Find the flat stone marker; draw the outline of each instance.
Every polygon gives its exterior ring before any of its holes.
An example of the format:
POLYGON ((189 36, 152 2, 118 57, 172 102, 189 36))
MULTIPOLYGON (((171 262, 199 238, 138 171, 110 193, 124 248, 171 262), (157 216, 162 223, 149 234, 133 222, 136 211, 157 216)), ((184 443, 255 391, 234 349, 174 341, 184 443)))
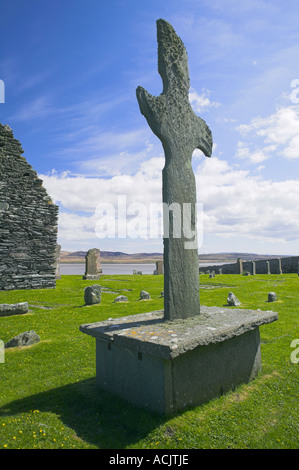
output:
POLYGON ((40 342, 40 338, 38 334, 33 330, 31 330, 20 334, 16 336, 10 340, 6 343, 5 344, 5 348, 10 348, 24 346, 29 346, 36 343, 40 342))
POLYGON ((28 312, 28 302, 20 302, 22 303, 10 304, 0 304, 0 317, 3 316, 7 316, 20 314, 24 314, 28 312))
POLYGON ((140 299, 138 300, 149 300, 151 298, 149 293, 146 291, 142 290, 140 293, 140 299))
POLYGON ((85 273, 83 277, 84 280, 95 280, 99 279, 102 272, 100 261, 100 250, 96 248, 93 248, 88 251, 85 257, 85 273))
POLYGON ((129 299, 125 296, 123 295, 119 295, 121 296, 116 297, 113 302, 113 303, 122 302, 127 302, 128 300, 129 299))

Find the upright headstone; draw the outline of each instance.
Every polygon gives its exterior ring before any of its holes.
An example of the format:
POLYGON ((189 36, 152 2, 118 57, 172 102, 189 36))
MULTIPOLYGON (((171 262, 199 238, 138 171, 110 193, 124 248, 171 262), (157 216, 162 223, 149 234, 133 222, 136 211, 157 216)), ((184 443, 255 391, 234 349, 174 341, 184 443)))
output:
POLYGON ((55 274, 56 280, 57 280, 61 279, 60 270, 60 258, 61 246, 58 244, 56 244, 55 257, 55 274))
POLYGON ((89 286, 85 288, 84 293, 84 300, 86 305, 92 305, 96 304, 101 303, 101 299, 102 287, 99 285, 92 285, 94 286, 89 286))
POLYGON ((89 280, 96 280, 100 278, 100 275, 102 271, 101 269, 100 258, 100 250, 96 248, 93 248, 88 251, 85 257, 85 274, 82 279, 89 280))
POLYGON ((282 275, 280 274, 282 274, 282 269, 281 258, 278 258, 278 274, 282 275))
POLYGON ((273 302, 277 300, 277 294, 274 292, 270 292, 268 295, 268 302, 273 302))
POLYGON ((163 91, 158 97, 152 96, 143 88, 139 86, 136 91, 138 101, 141 112, 145 117, 154 134, 160 139, 164 150, 166 163, 162 174, 164 212, 163 216, 164 226, 164 316, 165 320, 190 317, 200 313, 198 259, 198 252, 196 228, 196 184, 191 162, 193 151, 197 148, 210 158, 212 151, 212 137, 211 132, 205 122, 195 114, 190 105, 189 96, 190 83, 188 66, 187 53, 183 43, 169 23, 161 19, 157 23, 158 49, 158 70, 163 82, 163 91), (168 236, 165 236, 165 227, 167 227, 168 236), (187 225, 188 211, 190 216, 187 225))
POLYGON ((266 261, 267 271, 268 276, 270 273, 271 275, 270 266, 270 261, 266 261))
POLYGON ((256 275, 256 265, 255 261, 253 261, 251 262, 252 266, 252 275, 256 275))
POLYGON ((163 274, 163 261, 160 260, 156 262, 156 270, 158 275, 161 274, 163 274))
POLYGON ((238 264, 238 268, 239 274, 241 274, 242 276, 243 272, 243 264, 242 259, 238 258, 237 262, 238 264))

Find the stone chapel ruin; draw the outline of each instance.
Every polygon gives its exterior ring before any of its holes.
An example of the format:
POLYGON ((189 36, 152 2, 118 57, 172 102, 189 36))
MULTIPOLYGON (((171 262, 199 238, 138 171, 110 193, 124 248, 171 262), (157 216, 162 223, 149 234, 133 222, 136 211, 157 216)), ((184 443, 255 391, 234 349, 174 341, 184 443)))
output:
POLYGON ((23 150, 19 141, 14 138, 13 132, 9 126, 0 124, 0 290, 51 288, 55 288, 56 264, 55 257, 57 238, 58 207, 53 203, 36 172, 22 155, 23 150))

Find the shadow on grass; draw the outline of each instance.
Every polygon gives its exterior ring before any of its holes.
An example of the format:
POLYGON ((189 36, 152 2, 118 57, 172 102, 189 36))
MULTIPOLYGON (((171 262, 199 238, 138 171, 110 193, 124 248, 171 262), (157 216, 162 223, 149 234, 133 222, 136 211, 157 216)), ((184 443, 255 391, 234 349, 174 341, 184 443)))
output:
POLYGON ((0 409, 0 417, 11 416, 37 409, 41 412, 48 412, 57 414, 64 424, 73 429, 78 437, 92 445, 105 449, 120 449, 131 445, 146 437, 151 431, 164 422, 162 417, 148 411, 132 406, 122 399, 103 390, 96 388, 95 377, 38 394, 22 399, 14 401, 0 409))

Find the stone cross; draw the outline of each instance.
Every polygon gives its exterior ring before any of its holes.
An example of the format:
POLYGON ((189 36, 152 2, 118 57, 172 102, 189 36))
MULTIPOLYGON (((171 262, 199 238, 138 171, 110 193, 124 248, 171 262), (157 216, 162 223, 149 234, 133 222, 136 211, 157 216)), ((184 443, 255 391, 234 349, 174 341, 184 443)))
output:
POLYGON ((196 184, 191 162, 193 151, 197 148, 210 158, 212 151, 212 136, 210 130, 204 121, 195 114, 190 105, 189 96, 190 81, 189 76, 187 53, 183 43, 169 23, 159 18, 157 23, 158 57, 158 71, 163 81, 163 92, 157 97, 150 95, 143 87, 138 87, 136 91, 137 98, 141 112, 145 117, 154 134, 160 139, 164 150, 166 162, 163 171, 163 184, 164 230, 166 224, 169 228, 168 236, 164 236, 164 320, 171 320, 193 316, 200 313, 199 290, 199 270, 196 228, 196 184), (179 212, 170 210, 174 207, 179 208, 179 212))

